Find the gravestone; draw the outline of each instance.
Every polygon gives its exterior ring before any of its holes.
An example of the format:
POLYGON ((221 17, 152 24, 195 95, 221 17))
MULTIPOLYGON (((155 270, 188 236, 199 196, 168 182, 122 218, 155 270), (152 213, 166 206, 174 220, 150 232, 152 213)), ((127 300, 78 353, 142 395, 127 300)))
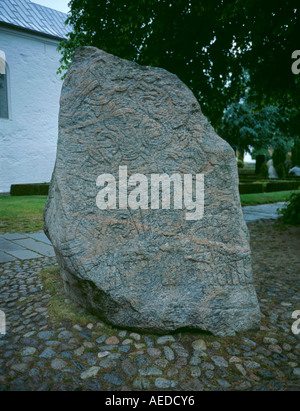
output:
POLYGON ((217 135, 204 116, 194 94, 174 75, 160 68, 144 67, 91 47, 78 48, 63 85, 60 104, 58 149, 56 163, 44 212, 45 232, 53 244, 60 267, 66 293, 94 314, 114 325, 157 332, 188 328, 207 330, 218 336, 233 335, 237 332, 257 328, 260 323, 260 312, 253 282, 248 230, 244 221, 239 198, 237 166, 234 153, 230 146, 217 135), (171 208, 151 204, 153 188, 150 184, 133 199, 131 190, 139 190, 139 183, 134 186, 134 176, 140 176, 140 186, 154 176, 177 176, 185 185, 185 175, 193 176, 194 191, 204 186, 204 201, 201 195, 197 216, 186 201, 190 192, 184 192, 184 200, 180 208, 179 183, 170 198, 171 208), (133 207, 125 207, 128 201, 133 207), (133 206, 140 202, 140 208, 133 206))
POLYGON ((273 164, 273 160, 271 158, 267 163, 269 174, 269 178, 278 179, 278 176, 275 168, 273 164))
POLYGON ((296 176, 300 176, 300 167, 294 167, 289 170, 289 174, 296 176))

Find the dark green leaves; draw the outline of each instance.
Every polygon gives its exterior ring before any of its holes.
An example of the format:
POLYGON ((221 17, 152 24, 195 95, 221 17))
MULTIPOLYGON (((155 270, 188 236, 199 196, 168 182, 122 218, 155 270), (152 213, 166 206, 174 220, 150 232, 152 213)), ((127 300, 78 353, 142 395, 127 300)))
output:
MULTIPOLYGON (((268 2, 257 0, 246 1, 238 0, 130 0, 71 0, 71 14, 69 21, 74 29, 68 40, 61 43, 61 48, 63 52, 62 69, 67 67, 77 46, 84 45, 92 45, 119 56, 145 65, 160 66, 174 73, 191 88, 201 104, 204 113, 216 128, 224 127, 222 120, 224 110, 247 95, 247 101, 260 112, 265 106, 280 107, 284 117, 287 112, 292 113, 288 132, 293 135, 299 133, 300 89, 299 76, 293 74, 291 68, 292 62, 291 55, 294 50, 300 49, 299 10, 299 0, 275 0, 268 2)), ((247 135, 252 143, 263 145, 263 132, 257 128, 266 129, 263 125, 255 127, 245 124, 241 130, 242 145, 246 146, 247 135)), ((229 132, 225 132, 223 137, 236 141, 229 132)))

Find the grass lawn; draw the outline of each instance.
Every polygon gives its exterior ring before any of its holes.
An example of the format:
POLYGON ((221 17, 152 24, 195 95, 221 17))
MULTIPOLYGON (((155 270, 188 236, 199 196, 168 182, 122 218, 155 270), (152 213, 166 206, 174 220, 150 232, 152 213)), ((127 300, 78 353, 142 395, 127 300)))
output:
POLYGON ((244 194, 240 196, 241 200, 242 206, 251 205, 255 205, 280 202, 285 202, 289 200, 290 196, 294 193, 299 192, 297 191, 281 191, 279 192, 264 193, 248 194, 244 194))
MULTIPOLYGON (((45 196, 20 196, 13 197, 0 195, 0 235, 9 232, 23 232, 28 233, 42 230, 43 226, 43 220, 42 213, 47 197, 45 196)), ((247 194, 241 195, 241 201, 243 206, 248 205, 256 205, 268 203, 281 202, 288 201, 289 198, 294 191, 282 191, 282 192, 251 194, 247 194)))
POLYGON ((26 196, 18 197, 20 196, 13 197, 0 195, 0 235, 9 232, 26 232, 26 233, 38 231, 43 228, 43 221, 42 212, 46 202, 47 196, 26 196))

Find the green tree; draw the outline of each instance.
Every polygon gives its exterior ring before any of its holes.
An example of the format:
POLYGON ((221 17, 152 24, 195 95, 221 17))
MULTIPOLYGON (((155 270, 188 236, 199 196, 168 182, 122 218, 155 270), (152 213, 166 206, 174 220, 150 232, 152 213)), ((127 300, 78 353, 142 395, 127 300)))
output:
MULTIPOLYGON (((221 126, 217 128, 218 133, 227 141, 228 141, 235 150, 251 152, 251 146, 257 149, 266 148, 273 145, 279 134, 280 136, 280 125, 285 121, 284 120, 278 107, 266 106, 259 110, 255 108, 254 104, 243 101, 244 102, 234 103, 225 110, 222 120, 221 126)), ((281 135, 280 139, 285 139, 281 135)))
POLYGON ((245 95, 245 91, 250 90, 249 101, 262 109, 265 105, 278 106, 283 113, 288 109, 294 109, 294 121, 290 125, 290 132, 299 135, 300 87, 299 76, 293 74, 291 68, 292 62, 291 55, 294 50, 299 49, 299 0, 293 0, 265 2, 258 0, 245 1, 241 0, 115 0, 70 0, 71 14, 68 21, 74 28, 68 40, 62 42, 61 47, 63 53, 62 68, 67 67, 77 46, 84 45, 95 46, 124 58, 147 65, 160 66, 174 73, 191 88, 201 104, 204 114, 208 116, 214 127, 220 126, 225 109, 245 95))
POLYGON ((294 144, 292 150, 292 163, 293 167, 297 166, 300 167, 300 137, 296 138, 295 137, 294 144))
POLYGON ((300 225, 300 193, 293 193, 286 207, 284 208, 280 211, 278 209, 278 214, 283 216, 283 221, 288 224, 295 225, 300 225))

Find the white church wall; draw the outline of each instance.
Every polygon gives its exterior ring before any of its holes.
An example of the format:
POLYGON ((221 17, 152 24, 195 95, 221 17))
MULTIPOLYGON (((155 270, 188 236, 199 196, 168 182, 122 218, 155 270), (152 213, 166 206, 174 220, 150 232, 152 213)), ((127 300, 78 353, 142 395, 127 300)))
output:
POLYGON ((8 192, 12 184, 49 182, 54 167, 58 132, 58 123, 59 101, 62 83, 60 76, 56 74, 59 64, 60 55, 57 49, 59 42, 50 39, 0 27, 0 49, 5 53, 8 72, 9 119, 0 118, 0 192, 8 192))

